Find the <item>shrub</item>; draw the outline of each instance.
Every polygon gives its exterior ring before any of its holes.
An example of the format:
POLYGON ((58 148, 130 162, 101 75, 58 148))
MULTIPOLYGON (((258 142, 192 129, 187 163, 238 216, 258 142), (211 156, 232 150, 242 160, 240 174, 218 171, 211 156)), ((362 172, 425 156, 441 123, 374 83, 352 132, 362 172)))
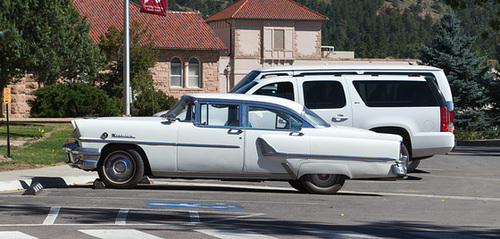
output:
POLYGON ((138 116, 151 116, 156 113, 160 111, 169 110, 179 100, 172 96, 167 96, 163 91, 159 90, 157 91, 144 91, 136 97, 133 103, 133 110, 132 114, 138 116), (152 101, 152 94, 154 98, 152 101))
POLYGON ((104 91, 85 83, 63 83, 47 86, 39 89, 34 92, 35 100, 29 102, 31 106, 31 117, 68 117, 91 116, 116 116, 120 114, 120 111, 116 107, 110 97, 108 97, 104 91))

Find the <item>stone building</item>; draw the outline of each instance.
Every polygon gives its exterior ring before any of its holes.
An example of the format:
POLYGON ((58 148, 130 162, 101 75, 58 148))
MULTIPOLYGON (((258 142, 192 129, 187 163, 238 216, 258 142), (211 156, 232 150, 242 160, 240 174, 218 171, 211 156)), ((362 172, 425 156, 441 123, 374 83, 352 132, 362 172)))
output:
MULTIPOLYGON (((157 66, 151 69, 156 89, 160 89, 167 94, 175 97, 179 97, 185 94, 199 92, 220 92, 219 73, 219 60, 221 51, 227 50, 227 48, 198 12, 182 12, 170 11, 164 16, 149 14, 140 12, 140 6, 130 1, 129 6, 130 22, 136 21, 143 22, 154 38, 156 47, 159 51, 157 66)), ((87 21, 90 25, 90 36, 97 45, 100 40, 100 36, 105 34, 110 26, 115 25, 119 30, 123 29, 123 0, 73 0, 74 6, 82 17, 86 16, 87 21)), ((30 114, 30 107, 26 101, 33 98, 32 92, 39 87, 29 74, 19 82, 8 86, 12 91, 12 102, 9 108, 11 118, 27 118, 30 114)), ((4 109, 1 116, 5 117, 4 109)))
MULTIPOLYGON (((186 12, 168 11, 166 15, 162 16, 140 12, 140 6, 130 1, 129 7, 130 22, 136 21, 144 23, 143 27, 147 27, 154 40, 159 53, 157 65, 151 70, 156 87, 171 96, 179 97, 185 94, 197 92, 219 92, 219 60, 220 52, 227 49, 220 39, 204 20, 198 12, 186 12)), ((123 29, 123 0, 73 0, 76 8, 82 16, 86 16, 90 27, 90 35, 96 44, 100 41, 100 37, 106 33, 109 27, 115 25, 119 30, 123 29)))
POLYGON ((291 0, 240 0, 206 19, 206 21, 214 30, 228 48, 228 51, 222 54, 223 58, 221 67, 225 67, 227 79, 225 87, 230 88, 252 69, 266 66, 289 65, 308 64, 308 62, 316 62, 322 59, 321 46, 321 27, 323 22, 328 20, 328 18, 291 0))

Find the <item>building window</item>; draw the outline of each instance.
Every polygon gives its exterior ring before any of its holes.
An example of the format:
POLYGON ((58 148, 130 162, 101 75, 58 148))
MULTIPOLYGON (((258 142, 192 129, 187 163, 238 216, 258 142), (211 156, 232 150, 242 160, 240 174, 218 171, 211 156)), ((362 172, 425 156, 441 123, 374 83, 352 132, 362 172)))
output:
POLYGON ((173 87, 183 87, 182 74, 182 64, 180 59, 175 57, 171 61, 171 68, 170 85, 173 87))
POLYGON ((273 45, 273 49, 280 50, 286 49, 285 48, 285 30, 283 29, 275 29, 274 32, 273 45))
POLYGON ((189 60, 188 71, 188 79, 187 86, 190 87, 196 87, 200 88, 201 87, 200 80, 200 65, 198 60, 194 58, 192 58, 189 60))
POLYGON ((294 44, 294 29, 290 27, 264 27, 263 48, 263 59, 294 59, 294 52, 293 48, 294 44))

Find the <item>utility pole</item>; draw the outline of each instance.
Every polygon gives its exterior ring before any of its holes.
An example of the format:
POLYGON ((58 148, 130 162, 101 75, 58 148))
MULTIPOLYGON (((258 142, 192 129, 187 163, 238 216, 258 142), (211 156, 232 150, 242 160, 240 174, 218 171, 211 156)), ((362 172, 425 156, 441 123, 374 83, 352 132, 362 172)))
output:
POLYGON ((124 102, 123 111, 124 116, 130 116, 130 73, 129 66, 130 68, 129 37, 129 0, 124 0, 124 40, 123 45, 124 45, 123 68, 123 98, 124 102))

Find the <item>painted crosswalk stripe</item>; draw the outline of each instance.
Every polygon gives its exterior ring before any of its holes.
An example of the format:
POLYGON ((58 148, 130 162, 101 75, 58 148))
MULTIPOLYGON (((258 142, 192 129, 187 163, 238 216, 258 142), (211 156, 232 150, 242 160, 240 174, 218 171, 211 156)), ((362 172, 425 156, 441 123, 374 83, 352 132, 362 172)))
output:
POLYGON ((161 237, 159 237, 149 234, 137 230, 129 229, 122 229, 110 230, 101 229, 97 230, 79 230, 79 231, 88 235, 102 239, 135 239, 139 238, 144 239, 161 239, 161 237))
POLYGON ((313 231, 304 231, 304 232, 325 238, 346 239, 378 239, 383 237, 378 237, 370 235, 360 233, 352 231, 334 231, 320 230, 317 230, 313 231))
POLYGON ((124 225, 126 224, 126 220, 129 210, 130 209, 120 209, 120 211, 119 211, 117 216, 115 220, 115 224, 118 225, 124 225))
POLYGON ((28 235, 18 231, 0 231, 0 238, 18 239, 38 239, 38 238, 28 235))
POLYGON ((211 236, 222 239, 231 239, 250 238, 269 239, 273 239, 276 237, 273 237, 253 232, 249 231, 241 230, 232 230, 212 229, 203 229, 199 230, 195 230, 195 231, 211 236))
POLYGON ((48 214, 43 223, 45 225, 53 225, 59 214, 61 207, 51 207, 51 208, 48 214))

